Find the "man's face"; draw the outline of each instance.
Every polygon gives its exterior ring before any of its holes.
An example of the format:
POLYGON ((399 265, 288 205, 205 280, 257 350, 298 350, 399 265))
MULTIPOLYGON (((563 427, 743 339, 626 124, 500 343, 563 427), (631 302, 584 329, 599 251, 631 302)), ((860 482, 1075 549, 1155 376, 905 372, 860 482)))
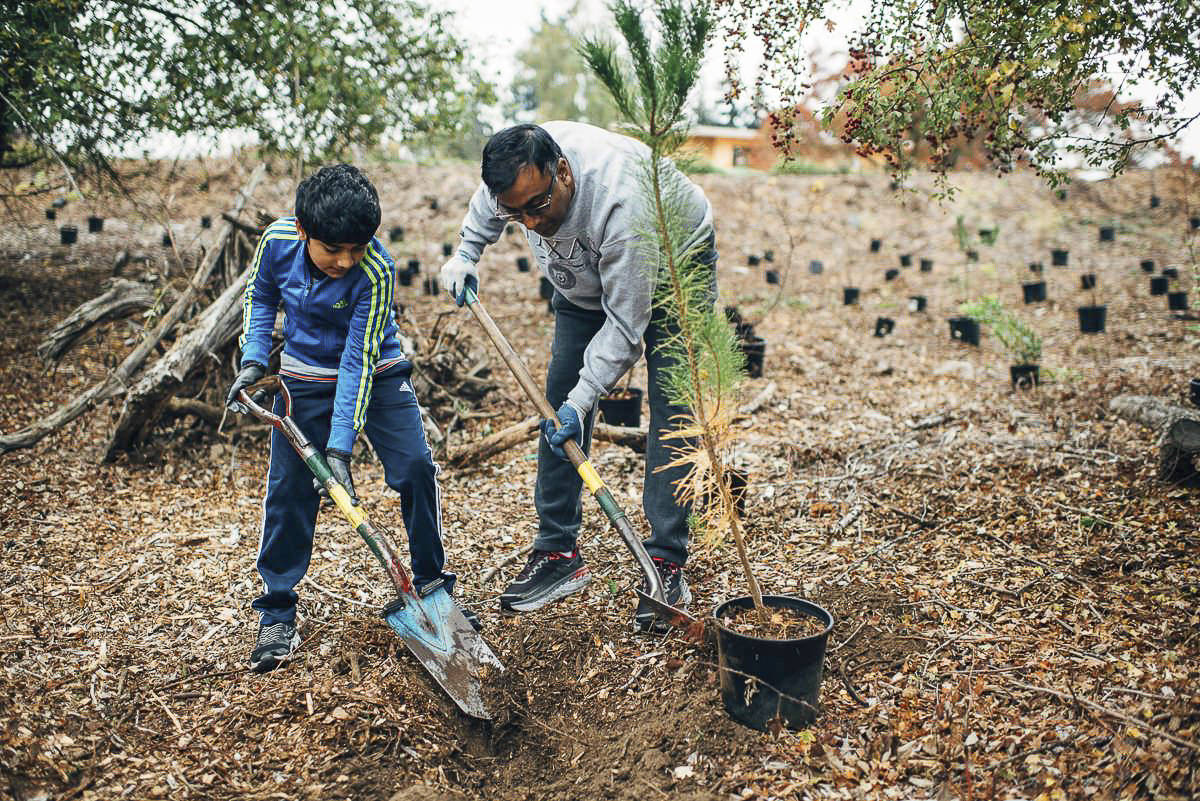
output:
POLYGON ((338 279, 342 277, 361 261, 367 248, 368 244, 346 243, 326 243, 308 236, 297 220, 296 226, 301 238, 305 240, 309 258, 320 271, 331 278, 338 279))
POLYGON ((541 236, 552 236, 557 232, 567 215, 573 192, 573 177, 566 159, 559 158, 555 171, 543 171, 535 165, 526 165, 519 170, 512 186, 497 197, 501 212, 521 212, 514 219, 541 236))

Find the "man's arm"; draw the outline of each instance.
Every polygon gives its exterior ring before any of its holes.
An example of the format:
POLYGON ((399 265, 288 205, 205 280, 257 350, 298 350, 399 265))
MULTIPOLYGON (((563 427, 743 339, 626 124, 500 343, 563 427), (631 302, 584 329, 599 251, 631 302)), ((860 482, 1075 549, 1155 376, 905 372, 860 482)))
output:
POLYGON ((486 247, 498 241, 505 228, 505 223, 495 216, 495 205, 485 184, 481 183, 472 197, 461 227, 458 255, 472 263, 477 263, 486 247))
POLYGON ((239 343, 242 353, 241 365, 256 363, 266 366, 269 358, 272 333, 281 296, 276 277, 273 272, 274 264, 271 256, 272 242, 279 240, 296 241, 299 237, 293 222, 289 220, 282 220, 274 223, 265 230, 259 242, 249 269, 246 288, 243 294, 243 331, 239 343))
POLYGON ((585 412, 593 406, 600 395, 607 393, 641 356, 643 349, 643 337, 651 316, 653 285, 648 267, 641 257, 638 237, 631 236, 618 240, 604 243, 601 247, 598 267, 602 288, 601 304, 606 316, 605 321, 585 349, 583 366, 578 383, 568 394, 568 400, 585 412))
POLYGON ((385 331, 393 313, 392 304, 395 280, 395 270, 391 257, 373 240, 359 265, 368 279, 356 299, 339 367, 329 439, 327 449, 351 453, 357 435, 365 423, 370 400, 374 371, 377 364, 385 331))

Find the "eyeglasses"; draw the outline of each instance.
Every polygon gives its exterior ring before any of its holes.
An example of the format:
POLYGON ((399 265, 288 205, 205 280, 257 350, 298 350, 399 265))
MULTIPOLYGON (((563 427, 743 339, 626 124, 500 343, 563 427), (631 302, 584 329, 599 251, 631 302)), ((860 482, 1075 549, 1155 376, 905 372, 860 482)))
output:
POLYGON ((515 209, 501 204, 497 200, 497 208, 496 217, 502 221, 511 222, 519 222, 525 217, 535 218, 540 216, 548 209, 552 202, 557 170, 552 172, 550 185, 543 199, 539 201, 534 201, 519 209, 515 209))

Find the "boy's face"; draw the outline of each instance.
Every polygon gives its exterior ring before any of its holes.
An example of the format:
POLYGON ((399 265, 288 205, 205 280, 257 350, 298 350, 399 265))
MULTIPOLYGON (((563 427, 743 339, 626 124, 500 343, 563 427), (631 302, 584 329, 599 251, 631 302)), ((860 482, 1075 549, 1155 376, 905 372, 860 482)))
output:
POLYGON ((346 243, 326 243, 308 236, 297 220, 296 227, 301 238, 306 241, 306 247, 309 258, 320 271, 331 278, 338 279, 342 277, 361 261, 367 248, 368 244, 346 243))

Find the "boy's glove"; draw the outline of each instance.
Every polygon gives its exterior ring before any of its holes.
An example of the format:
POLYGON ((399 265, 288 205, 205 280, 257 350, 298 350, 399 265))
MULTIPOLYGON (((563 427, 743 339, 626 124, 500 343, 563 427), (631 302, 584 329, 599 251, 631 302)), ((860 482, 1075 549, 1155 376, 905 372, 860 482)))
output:
POLYGON ((446 262, 442 267, 439 274, 439 283, 454 297, 456 305, 460 307, 466 303, 466 290, 468 286, 477 296, 478 292, 478 270, 476 265, 465 259, 456 255, 446 262))
MULTIPOLYGON (((351 454, 346 452, 334 449, 326 449, 325 458, 333 476, 346 490, 353 504, 359 506, 359 500, 356 494, 350 470, 350 464, 351 454)), ((313 477, 313 485, 323 500, 332 504, 332 500, 326 487, 313 477)))
POLYGON ((582 422, 585 415, 572 403, 568 400, 561 405, 556 413, 562 426, 556 428, 554 421, 549 419, 542 420, 542 430, 554 454, 564 460, 568 460, 568 456, 562 446, 569 439, 574 439, 581 447, 583 430, 582 422))
MULTIPOLYGON (((248 414, 250 410, 237 399, 239 392, 262 379, 266 371, 265 366, 254 362, 248 362, 239 372, 231 385, 226 398, 226 408, 236 413, 248 414)), ((254 397, 256 403, 261 402, 261 397, 254 397)))

